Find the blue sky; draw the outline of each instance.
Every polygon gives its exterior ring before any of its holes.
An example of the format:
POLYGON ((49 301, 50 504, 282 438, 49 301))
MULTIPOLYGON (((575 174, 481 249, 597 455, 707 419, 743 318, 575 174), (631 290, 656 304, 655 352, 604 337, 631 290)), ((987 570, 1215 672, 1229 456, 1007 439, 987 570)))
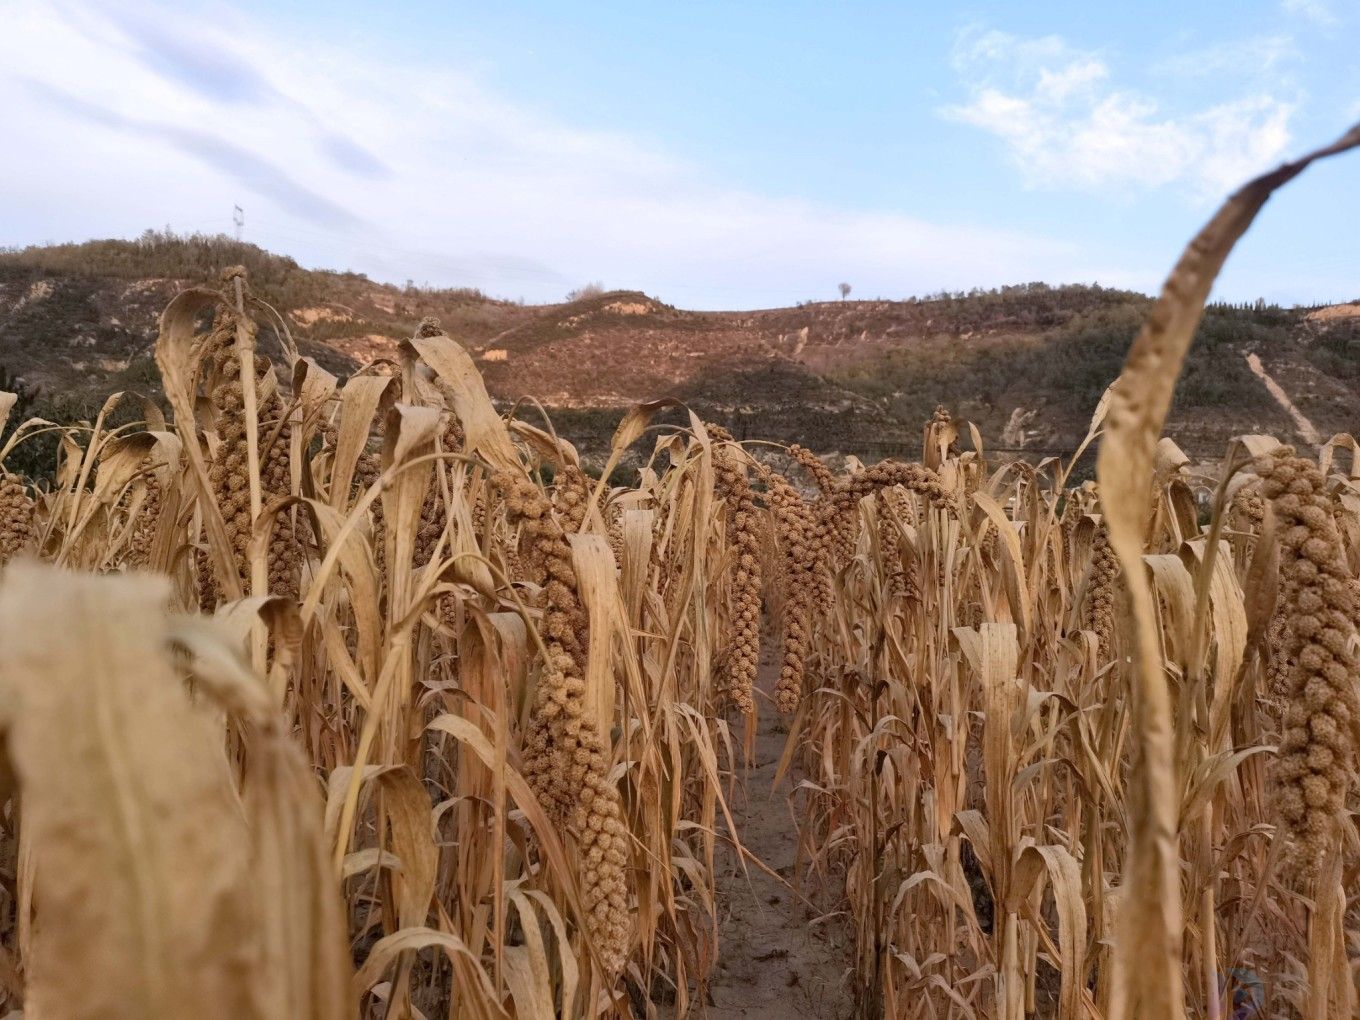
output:
MULTIPOLYGON (((497 296, 551 301, 585 281, 642 289, 681 307, 746 308, 833 297, 842 279, 861 297, 891 297, 1031 280, 1102 283, 1154 291, 1183 245, 1221 197, 1251 174, 1329 140, 1360 117, 1360 63, 1353 59, 1360 0, 1246 0, 1230 3, 546 3, 181 3, 0 0, 0 108, 10 155, 0 163, 0 245, 127 235, 165 224, 179 230, 229 230, 232 204, 246 207, 246 237, 312 266, 359 269, 378 279, 479 287, 497 296)), ((1317 167, 1275 199, 1226 269, 1219 296, 1307 303, 1360 298, 1360 157, 1317 167)))

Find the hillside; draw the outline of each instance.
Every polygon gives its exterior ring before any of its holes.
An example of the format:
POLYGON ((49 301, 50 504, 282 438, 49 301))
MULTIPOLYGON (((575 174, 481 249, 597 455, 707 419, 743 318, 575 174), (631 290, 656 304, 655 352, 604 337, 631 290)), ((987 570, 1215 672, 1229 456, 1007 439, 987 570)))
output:
MULTIPOLYGON (((1102 389, 1114 376, 1150 302, 1144 295, 1095 287, 1029 285, 903 301, 824 302, 756 312, 685 312, 638 292, 614 291, 559 305, 527 306, 489 298, 472 289, 436 290, 378 284, 359 274, 308 270, 289 259, 221 237, 179 237, 149 232, 136 242, 104 241, 0 252, 0 367, 38 390, 52 414, 74 417, 114 388, 154 392, 156 377, 150 354, 159 312, 178 289, 212 282, 226 265, 245 264, 253 292, 280 312, 302 351, 341 375, 375 359, 394 358, 398 344, 424 316, 435 315, 448 333, 475 351, 494 397, 506 403, 533 395, 591 447, 604 445, 624 406, 670 394, 744 435, 758 422, 762 437, 865 456, 907 453, 916 447, 921 423, 939 402, 976 424, 991 444, 1041 453, 1070 451, 1080 439, 1102 389)), ((1182 381, 1168 432, 1193 455, 1216 456, 1230 435, 1257 430, 1307 440, 1309 430, 1280 402, 1282 394, 1321 435, 1353 430, 1360 417, 1360 304, 1305 310, 1257 306, 1210 306, 1182 381)))

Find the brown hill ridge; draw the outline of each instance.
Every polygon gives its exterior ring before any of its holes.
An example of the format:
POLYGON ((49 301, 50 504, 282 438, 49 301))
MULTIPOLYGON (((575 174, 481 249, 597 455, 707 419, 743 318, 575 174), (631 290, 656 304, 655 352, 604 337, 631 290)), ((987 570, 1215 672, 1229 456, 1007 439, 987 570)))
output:
MULTIPOLYGON (((245 264, 253 292, 279 312, 302 351, 341 375, 371 361, 396 360, 398 343, 428 314, 475 353, 493 396, 506 403, 533 396, 590 446, 604 444, 623 407, 660 396, 676 396, 739 433, 867 456, 908 453, 916 447, 921 423, 939 402, 975 423, 991 441, 1037 453, 1070 451, 1079 442, 1099 394, 1115 374, 1150 302, 1144 295, 1098 287, 1027 285, 918 299, 828 302, 752 312, 688 312, 636 291, 613 291, 555 305, 531 306, 489 298, 472 289, 397 288, 356 274, 304 269, 286 258, 220 237, 179 237, 149 232, 136 242, 102 241, 0 252, 0 367, 69 409, 116 389, 155 390, 156 376, 150 355, 158 313, 182 287, 214 281, 224 266, 245 264)), ((1360 418, 1360 303, 1307 310, 1257 305, 1209 307, 1178 394, 1168 432, 1194 455, 1215 456, 1230 435, 1257 430, 1291 436, 1300 415, 1325 435, 1354 429, 1360 418), (1260 372, 1287 394, 1294 411, 1280 405, 1260 372)))

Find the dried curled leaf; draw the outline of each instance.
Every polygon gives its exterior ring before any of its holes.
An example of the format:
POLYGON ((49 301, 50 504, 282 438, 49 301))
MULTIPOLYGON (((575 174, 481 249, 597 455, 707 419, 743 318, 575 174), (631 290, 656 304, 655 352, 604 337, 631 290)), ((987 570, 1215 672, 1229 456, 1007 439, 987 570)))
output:
POLYGON ((71 574, 30 563, 12 564, 0 594, 0 639, 7 651, 0 677, 0 710, 23 800, 25 834, 35 862, 32 897, 38 911, 28 963, 28 1009, 35 1016, 72 1018, 259 1017, 255 978, 259 967, 246 821, 232 787, 219 723, 205 707, 193 705, 172 663, 166 614, 169 582, 144 576, 102 577, 71 574))

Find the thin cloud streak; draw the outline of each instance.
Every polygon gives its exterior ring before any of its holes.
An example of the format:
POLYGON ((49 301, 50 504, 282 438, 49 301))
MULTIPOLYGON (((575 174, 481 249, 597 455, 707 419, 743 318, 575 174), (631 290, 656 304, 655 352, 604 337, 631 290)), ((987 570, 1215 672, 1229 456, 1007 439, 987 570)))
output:
POLYGON ((235 179, 255 192, 290 208, 303 218, 324 226, 351 228, 362 226, 364 221, 346 208, 303 186, 281 169, 246 149, 205 131, 129 117, 81 99, 45 83, 30 81, 29 88, 53 109, 119 133, 162 141, 235 179))
POLYGON ((133 7, 114 5, 105 10, 106 17, 126 38, 129 50, 146 69, 211 101, 250 105, 264 105, 282 98, 268 79, 246 60, 201 33, 179 33, 168 27, 168 23, 154 17, 145 17, 133 7))
POLYGON ((277 89, 266 72, 236 51, 230 40, 225 40, 199 25, 126 6, 110 8, 103 13, 126 50, 144 69, 170 83, 186 89, 211 103, 256 107, 281 106, 300 114, 309 122, 321 152, 338 168, 367 179, 381 179, 392 173, 388 165, 360 143, 327 126, 313 110, 277 89))

